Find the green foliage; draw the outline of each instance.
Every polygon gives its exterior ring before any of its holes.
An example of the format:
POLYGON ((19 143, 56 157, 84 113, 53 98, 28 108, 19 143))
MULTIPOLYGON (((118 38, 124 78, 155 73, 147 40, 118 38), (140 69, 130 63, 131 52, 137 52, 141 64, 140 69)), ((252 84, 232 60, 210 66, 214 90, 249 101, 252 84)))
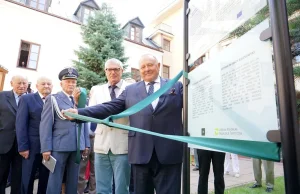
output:
POLYGON ((294 75, 296 78, 300 78, 300 66, 297 66, 293 68, 294 75))
MULTIPOLYGON (((248 188, 254 183, 250 184, 249 184, 236 187, 228 189, 226 189, 224 193, 227 194, 256 194, 265 193, 266 187, 264 186, 260 188, 256 188, 254 189, 248 188)), ((277 177, 276 179, 275 177, 274 189, 272 193, 273 194, 281 194, 285 193, 284 177, 277 177)))
POLYGON ((78 84, 80 87, 84 87, 88 89, 97 84, 106 82, 105 70, 104 67, 105 61, 111 58, 116 58, 125 63, 127 59, 124 55, 124 48, 122 44, 123 40, 123 32, 120 28, 120 25, 117 23, 116 18, 111 8, 104 3, 101 7, 99 11, 95 11, 95 15, 89 18, 86 26, 82 25, 82 36, 85 46, 81 46, 75 53, 78 57, 78 61, 73 61, 79 73, 78 84))
MULTIPOLYGON (((242 25, 232 32, 230 33, 230 37, 239 37, 241 36, 260 23, 269 17, 269 6, 267 5, 262 9, 253 17, 248 20, 242 25)), ((300 21, 300 17, 296 15, 296 17, 289 21, 289 29, 292 41, 293 42, 299 42, 300 38, 299 39, 300 31, 299 27, 300 21)), ((288 0, 286 4, 287 6, 287 10, 288 16, 292 16, 294 13, 299 12, 300 8, 300 4, 299 0, 288 0)))

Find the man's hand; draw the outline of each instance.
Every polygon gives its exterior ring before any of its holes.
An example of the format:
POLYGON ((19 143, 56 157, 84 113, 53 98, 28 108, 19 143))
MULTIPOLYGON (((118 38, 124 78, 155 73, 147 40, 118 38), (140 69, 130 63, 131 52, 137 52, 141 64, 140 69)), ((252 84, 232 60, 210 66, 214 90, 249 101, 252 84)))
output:
POLYGON ((50 152, 46 152, 42 153, 43 157, 44 160, 48 161, 50 158, 51 152, 49 151, 50 152))
POLYGON ((74 118, 66 116, 65 113, 66 112, 75 113, 73 114, 78 114, 78 110, 76 109, 68 109, 66 110, 62 110, 62 113, 66 119, 70 120, 74 120, 74 118))
POLYGON ((81 91, 80 92, 80 88, 76 88, 73 93, 75 104, 78 104, 79 99, 81 91))
POLYGON ((29 150, 24 150, 26 151, 19 152, 20 155, 26 159, 30 158, 29 157, 29 150))
POLYGON ((84 149, 86 150, 83 151, 83 155, 86 156, 87 156, 89 152, 89 148, 88 147, 84 149))

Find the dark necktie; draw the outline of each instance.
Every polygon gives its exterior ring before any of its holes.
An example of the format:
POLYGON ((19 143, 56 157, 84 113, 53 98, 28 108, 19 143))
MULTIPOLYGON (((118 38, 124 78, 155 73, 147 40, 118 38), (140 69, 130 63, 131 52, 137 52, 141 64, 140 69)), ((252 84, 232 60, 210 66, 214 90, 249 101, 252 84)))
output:
POLYGON ((74 104, 74 100, 73 96, 69 96, 69 97, 71 100, 73 107, 75 103, 74 104))
POLYGON ((155 82, 153 81, 154 82, 150 82, 148 83, 149 87, 148 91, 148 95, 149 97, 152 93, 153 95, 154 90, 154 86, 155 82))
POLYGON ((117 87, 115 84, 114 86, 110 86, 111 90, 110 95, 112 100, 116 98, 116 95, 115 90, 117 87))
POLYGON ((42 98, 43 103, 45 103, 45 97, 42 98))

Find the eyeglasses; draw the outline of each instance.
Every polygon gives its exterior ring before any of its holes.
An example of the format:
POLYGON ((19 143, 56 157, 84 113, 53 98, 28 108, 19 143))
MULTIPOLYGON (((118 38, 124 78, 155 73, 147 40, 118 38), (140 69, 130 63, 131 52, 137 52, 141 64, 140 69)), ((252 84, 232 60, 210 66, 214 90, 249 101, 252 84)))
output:
POLYGON ((106 68, 106 71, 111 72, 118 72, 122 69, 120 68, 106 68))

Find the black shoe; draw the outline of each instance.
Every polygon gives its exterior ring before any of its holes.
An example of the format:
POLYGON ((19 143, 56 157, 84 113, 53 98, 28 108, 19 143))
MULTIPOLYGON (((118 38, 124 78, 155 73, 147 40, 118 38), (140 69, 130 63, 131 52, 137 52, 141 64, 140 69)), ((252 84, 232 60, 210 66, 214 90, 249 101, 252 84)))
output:
POLYGON ((268 188, 267 186, 266 192, 272 192, 273 190, 273 188, 268 188))
POLYGON ((6 188, 11 186, 11 184, 12 183, 8 182, 7 181, 6 188))
POLYGON ((191 170, 195 171, 198 171, 199 169, 200 168, 196 167, 191 170))
POLYGON ((255 183, 253 185, 248 188, 258 188, 263 186, 261 185, 259 185, 255 183))
POLYGON ((88 180, 85 190, 84 188, 84 193, 89 193, 89 182, 88 180))

